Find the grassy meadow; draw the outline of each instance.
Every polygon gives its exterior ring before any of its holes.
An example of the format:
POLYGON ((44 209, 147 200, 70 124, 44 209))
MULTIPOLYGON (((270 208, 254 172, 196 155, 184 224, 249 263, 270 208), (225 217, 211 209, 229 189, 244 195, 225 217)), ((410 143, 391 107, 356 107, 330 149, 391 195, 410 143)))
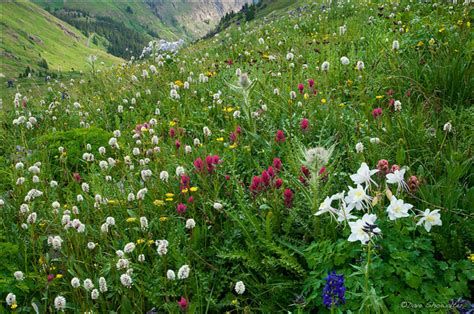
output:
POLYGON ((110 65, 100 58, 76 58, 85 67, 82 75, 47 82, 35 89, 28 84, 2 92, 0 163, 0 312, 27 313, 396 313, 471 313, 474 257, 472 224, 474 199, 473 148, 474 121, 472 59, 472 5, 462 3, 395 1, 345 1, 319 2, 301 0, 285 8, 229 28, 211 38, 192 43, 175 54, 155 50, 145 58, 110 65))

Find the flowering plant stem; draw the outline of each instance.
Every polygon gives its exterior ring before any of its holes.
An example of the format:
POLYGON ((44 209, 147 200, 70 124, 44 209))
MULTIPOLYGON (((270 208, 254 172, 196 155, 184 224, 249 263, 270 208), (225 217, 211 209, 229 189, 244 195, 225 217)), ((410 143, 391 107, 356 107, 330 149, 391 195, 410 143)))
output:
POLYGON ((371 249, 372 243, 369 239, 369 242, 367 248, 367 263, 365 269, 365 288, 367 294, 369 290, 369 273, 371 258, 371 249))

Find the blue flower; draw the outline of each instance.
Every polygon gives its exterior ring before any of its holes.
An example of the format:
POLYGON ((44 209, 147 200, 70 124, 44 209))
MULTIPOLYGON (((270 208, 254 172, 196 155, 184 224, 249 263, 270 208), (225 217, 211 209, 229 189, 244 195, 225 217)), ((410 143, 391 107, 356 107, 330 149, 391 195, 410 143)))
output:
POLYGON ((333 305, 337 307, 341 304, 345 304, 345 296, 344 296, 346 288, 344 286, 344 275, 337 275, 335 271, 331 271, 325 279, 326 283, 323 290, 323 304, 327 306, 330 310, 333 305))

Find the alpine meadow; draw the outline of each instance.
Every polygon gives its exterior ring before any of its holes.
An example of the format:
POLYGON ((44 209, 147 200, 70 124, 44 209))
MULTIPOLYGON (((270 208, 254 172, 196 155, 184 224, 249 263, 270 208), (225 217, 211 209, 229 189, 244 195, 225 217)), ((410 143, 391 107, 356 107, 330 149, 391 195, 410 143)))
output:
POLYGON ((167 1, 83 1, 62 10, 62 1, 23 1, 0 2, 1 9, 0 192, 0 313, 474 313, 473 295, 474 277, 474 84, 472 63, 474 3, 470 1, 291 0, 229 1, 225 11, 199 7, 212 1, 196 1, 192 11, 183 0, 171 7, 167 1), (220 19, 191 24, 206 12, 220 19), (166 19, 154 20, 163 8, 183 18, 163 13, 166 19), (95 16, 92 10, 102 6, 104 14, 95 16))

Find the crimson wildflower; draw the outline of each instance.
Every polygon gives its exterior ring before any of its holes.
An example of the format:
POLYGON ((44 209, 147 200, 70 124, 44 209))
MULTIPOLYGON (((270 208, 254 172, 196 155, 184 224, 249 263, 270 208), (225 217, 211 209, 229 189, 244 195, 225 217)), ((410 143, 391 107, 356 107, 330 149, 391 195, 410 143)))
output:
POLYGON ((293 200, 294 194, 292 190, 288 188, 284 190, 284 197, 285 205, 287 208, 291 208, 293 205, 293 200))
POLYGON ((286 139, 283 131, 282 130, 278 130, 276 134, 275 141, 276 139, 276 142, 280 143, 285 141, 286 139))
POLYGON ((308 82, 309 87, 312 88, 313 88, 315 82, 314 79, 309 79, 308 82))
POLYGON ((181 297, 179 301, 178 302, 179 307, 183 310, 186 310, 188 307, 188 301, 185 299, 187 298, 181 297))
POLYGON ((169 136, 172 138, 175 136, 176 132, 174 128, 170 128, 169 132, 169 136))
POLYGON ((273 161, 273 166, 277 171, 281 170, 282 164, 281 159, 279 158, 274 158, 273 161))
POLYGON ((381 114, 382 116, 382 108, 378 107, 380 108, 377 108, 373 109, 372 114, 372 115, 374 119, 380 116, 381 114))
POLYGON ((309 120, 307 118, 303 118, 301 121, 300 126, 302 131, 306 131, 309 127, 309 120))
POLYGON ((301 94, 302 94, 304 89, 304 85, 301 83, 299 84, 298 85, 298 89, 301 94))
POLYGON ((187 206, 185 204, 181 203, 177 205, 177 212, 180 214, 184 214, 186 212, 187 206))

